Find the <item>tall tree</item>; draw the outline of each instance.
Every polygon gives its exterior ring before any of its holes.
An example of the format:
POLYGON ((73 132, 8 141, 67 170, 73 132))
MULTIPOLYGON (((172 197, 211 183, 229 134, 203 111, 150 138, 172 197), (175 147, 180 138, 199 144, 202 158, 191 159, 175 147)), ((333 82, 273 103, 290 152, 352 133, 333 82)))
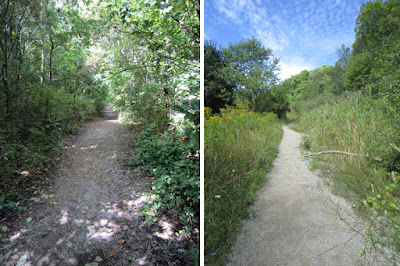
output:
POLYGON ((216 43, 210 41, 206 41, 204 47, 204 80, 205 106, 212 108, 214 113, 218 113, 220 108, 222 108, 226 105, 232 105, 233 101, 233 87, 228 81, 222 71, 227 65, 224 59, 222 51, 219 51, 216 46, 216 43))
POLYGON ((360 13, 356 21, 356 39, 353 45, 353 50, 349 69, 346 73, 347 84, 352 86, 358 89, 363 87, 367 84, 379 83, 388 81, 395 82, 400 78, 400 71, 398 67, 400 60, 399 44, 400 36, 400 2, 396 0, 391 0, 383 1, 377 0, 364 3, 360 9, 360 13), (357 77, 360 72, 361 76, 357 77))
POLYGON ((346 47, 343 43, 341 47, 337 49, 337 54, 339 58, 335 65, 331 67, 327 70, 327 74, 331 77, 332 81, 332 86, 331 91, 335 94, 341 94, 345 89, 344 81, 344 77, 345 71, 348 66, 349 58, 350 60, 350 48, 346 47))
POLYGON ((223 49, 224 56, 228 66, 225 68, 225 72, 229 80, 231 80, 240 96, 250 99, 256 97, 259 93, 268 89, 277 83, 278 79, 276 73, 279 69, 278 67, 279 59, 275 57, 271 49, 269 48, 265 48, 260 41, 254 38, 241 41, 236 44, 231 44, 226 48, 223 49))

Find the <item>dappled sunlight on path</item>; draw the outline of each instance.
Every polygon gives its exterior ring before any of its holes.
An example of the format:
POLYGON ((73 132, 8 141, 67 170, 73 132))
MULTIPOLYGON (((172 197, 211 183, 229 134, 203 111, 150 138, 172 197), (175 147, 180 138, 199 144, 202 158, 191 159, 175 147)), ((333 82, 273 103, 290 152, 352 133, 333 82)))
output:
POLYGON ((174 225, 166 219, 162 219, 150 226, 145 225, 145 218, 141 214, 140 207, 146 204, 150 198, 149 194, 151 179, 147 178, 132 177, 130 170, 124 168, 122 161, 129 155, 132 138, 119 124, 115 113, 107 111, 103 117, 87 124, 85 131, 78 135, 73 144, 64 147, 64 156, 48 174, 54 181, 54 185, 36 192, 35 196, 27 200, 28 211, 20 214, 19 220, 10 221, 7 230, 3 230, 0 261, 0 265, 15 265, 18 261, 26 260, 26 265, 84 265, 91 262, 103 265, 133 265, 141 263, 157 263, 157 259, 164 263, 174 258, 164 250, 178 242, 173 233, 174 225))

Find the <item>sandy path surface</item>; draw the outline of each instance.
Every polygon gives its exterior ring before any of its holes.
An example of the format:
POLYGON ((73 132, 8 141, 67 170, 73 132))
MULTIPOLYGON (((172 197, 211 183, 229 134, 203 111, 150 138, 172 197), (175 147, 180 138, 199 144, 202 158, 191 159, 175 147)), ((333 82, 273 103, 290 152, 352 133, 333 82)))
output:
POLYGON ((307 164, 301 157, 300 149, 301 135, 284 126, 284 135, 279 148, 280 150, 272 171, 268 176, 268 181, 266 185, 260 192, 258 198, 252 207, 255 211, 254 218, 246 220, 230 255, 230 265, 368 265, 383 265, 382 261, 370 255, 360 258, 360 253, 365 247, 365 240, 363 236, 354 232, 347 223, 361 232, 364 224, 354 213, 351 204, 339 197, 332 194, 319 177, 308 169, 307 164))
POLYGON ((121 162, 132 152, 132 135, 123 129, 116 116, 109 107, 102 117, 88 123, 85 128, 70 145, 64 147, 64 152, 58 163, 49 172, 47 178, 55 179, 52 186, 35 188, 35 194, 23 204, 29 208, 12 219, 3 219, 2 224, 7 225, 7 229, 0 232, 2 241, 0 245, 0 265, 16 265, 18 261, 26 261, 25 265, 88 265, 129 265, 180 264, 168 250, 179 244, 173 241, 171 228, 167 222, 149 227, 145 226, 139 208, 145 202, 151 182, 143 178, 133 178, 121 162))

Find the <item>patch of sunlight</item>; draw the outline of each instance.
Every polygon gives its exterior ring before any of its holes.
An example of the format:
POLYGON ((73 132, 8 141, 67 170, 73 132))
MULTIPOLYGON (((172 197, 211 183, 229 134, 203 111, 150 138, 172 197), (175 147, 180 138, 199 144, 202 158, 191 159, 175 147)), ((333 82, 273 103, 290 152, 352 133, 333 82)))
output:
POLYGON ((113 235, 117 233, 120 229, 120 226, 112 221, 106 220, 107 219, 102 219, 98 222, 96 222, 92 225, 88 226, 87 230, 88 229, 89 233, 86 236, 90 239, 95 239, 112 240, 113 235))
POLYGON ((75 258, 70 258, 66 261, 68 261, 70 265, 78 265, 78 260, 75 258))
POLYGON ((147 195, 143 195, 138 198, 134 200, 126 201, 123 203, 127 202, 126 203, 129 207, 136 206, 134 207, 138 207, 142 206, 142 204, 146 202, 148 197, 147 195))
POLYGON ((162 220, 158 221, 158 223, 162 228, 163 230, 163 232, 155 232, 154 235, 156 236, 167 240, 175 238, 174 237, 174 226, 166 221, 165 220, 162 220))
POLYGON ((106 120, 106 123, 116 124, 120 124, 121 122, 118 120, 106 120))
POLYGON ((76 219, 74 220, 75 224, 80 225, 85 224, 89 224, 89 221, 88 220, 76 219))
POLYGON ((113 155, 111 156, 106 157, 109 159, 110 158, 114 158, 112 159, 117 158, 117 151, 113 151, 113 155))
POLYGON ((115 203, 106 207, 108 208, 107 213, 110 213, 120 218, 123 216, 124 213, 125 212, 118 207, 118 203, 115 203))
POLYGON ((18 232, 16 233, 12 236, 11 236, 9 240, 11 241, 9 242, 14 242, 16 240, 21 236, 21 232, 18 232))
POLYGON ((139 265, 148 265, 147 261, 146 263, 147 257, 148 256, 145 256, 141 258, 136 260, 135 262, 139 265))
POLYGON ((106 219, 101 219, 99 223, 100 226, 106 226, 108 222, 108 220, 106 219))
POLYGON ((65 149, 69 149, 77 147, 74 145, 70 146, 66 146, 62 147, 65 149))
POLYGON ((62 211, 62 217, 60 219, 60 224, 62 225, 68 223, 68 212, 66 211, 62 211))
POLYGON ((79 149, 84 150, 89 149, 93 149, 97 148, 98 145, 96 144, 97 145, 92 145, 88 147, 82 147, 79 149))

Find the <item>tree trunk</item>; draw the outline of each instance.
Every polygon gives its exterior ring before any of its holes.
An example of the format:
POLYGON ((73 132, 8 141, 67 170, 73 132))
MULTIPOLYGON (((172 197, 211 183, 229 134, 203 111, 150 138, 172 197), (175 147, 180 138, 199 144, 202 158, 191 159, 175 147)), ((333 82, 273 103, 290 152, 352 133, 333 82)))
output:
MULTIPOLYGON (((3 54, 2 75, 2 81, 4 88, 6 96, 6 119, 10 134, 11 141, 14 142, 16 139, 16 123, 15 116, 14 95, 12 89, 9 82, 9 75, 8 66, 9 68, 8 59, 8 48, 9 42, 8 44, 9 38, 13 38, 12 37, 11 32, 11 27, 10 23, 7 23, 6 19, 8 11, 8 7, 10 6, 10 2, 8 1, 6 10, 4 14, 2 19, 3 27, 3 37, 1 41, 3 54)), ((14 16, 10 16, 10 22, 13 17, 14 16)), ((13 40, 11 39, 10 42, 13 40)))
POLYGON ((41 83, 45 83, 45 69, 46 57, 45 40, 46 30, 46 26, 44 21, 45 13, 47 13, 47 9, 48 1, 44 1, 42 0, 41 3, 40 20, 42 32, 41 36, 41 40, 42 50, 41 55, 40 80, 41 83))
POLYGON ((51 43, 51 47, 49 57, 49 81, 48 83, 50 87, 52 84, 52 78, 53 74, 52 70, 53 58, 53 54, 55 47, 54 42, 51 36, 51 32, 49 35, 49 38, 51 43))

